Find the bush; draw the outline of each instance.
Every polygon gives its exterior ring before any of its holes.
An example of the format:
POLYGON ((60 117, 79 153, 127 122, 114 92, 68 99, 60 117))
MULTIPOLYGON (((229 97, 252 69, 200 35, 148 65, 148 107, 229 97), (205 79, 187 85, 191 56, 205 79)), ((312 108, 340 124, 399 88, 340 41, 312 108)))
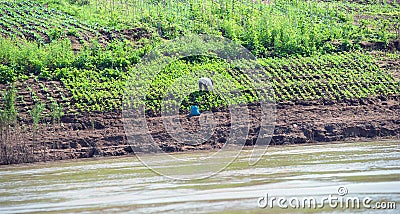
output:
POLYGON ((57 40, 61 38, 63 35, 64 34, 61 29, 57 28, 52 28, 48 30, 48 34, 51 41, 57 40))
POLYGON ((14 69, 9 67, 5 65, 0 64, 0 83, 8 83, 16 81, 17 75, 14 69))
POLYGON ((90 0, 69 0, 69 3, 72 4, 76 4, 80 6, 88 5, 90 2, 90 0))

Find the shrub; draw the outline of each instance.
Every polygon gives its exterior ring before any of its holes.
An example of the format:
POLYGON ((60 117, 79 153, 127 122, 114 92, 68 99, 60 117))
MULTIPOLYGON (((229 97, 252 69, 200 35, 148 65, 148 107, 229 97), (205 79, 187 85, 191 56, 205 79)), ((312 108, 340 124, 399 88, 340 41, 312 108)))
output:
POLYGON ((14 69, 9 67, 5 65, 0 64, 0 83, 8 83, 16 81, 17 75, 14 69))

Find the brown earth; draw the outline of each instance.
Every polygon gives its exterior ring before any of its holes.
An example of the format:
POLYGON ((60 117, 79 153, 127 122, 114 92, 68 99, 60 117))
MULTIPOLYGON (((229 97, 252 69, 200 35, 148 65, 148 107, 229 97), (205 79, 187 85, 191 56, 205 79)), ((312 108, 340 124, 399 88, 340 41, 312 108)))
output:
POLYGON ((99 38, 105 42, 110 42, 116 39, 118 40, 125 39, 132 41, 136 41, 142 38, 149 38, 152 36, 151 35, 147 29, 143 28, 135 28, 133 29, 128 29, 122 30, 116 31, 118 30, 113 30, 109 31, 101 30, 99 32, 102 36, 103 37, 99 38))
POLYGON ((400 51, 400 40, 392 40, 394 41, 390 41, 387 45, 385 42, 367 42, 365 41, 360 43, 361 48, 365 49, 366 50, 381 50, 396 51, 400 51))
POLYGON ((127 40, 134 42, 138 41, 142 38, 150 38, 151 34, 147 29, 143 28, 131 28, 133 29, 115 30, 110 30, 108 31, 103 29, 99 30, 100 35, 96 36, 90 33, 83 34, 80 36, 84 38, 83 40, 85 41, 80 40, 74 36, 68 36, 68 37, 71 41, 71 45, 73 50, 76 52, 81 50, 83 46, 84 42, 90 42, 92 38, 93 39, 97 38, 100 44, 104 47, 106 47, 111 41, 116 40, 121 41, 126 39, 127 40))
MULTIPOLYGON (((377 140, 386 139, 400 139, 400 95, 396 96, 364 99, 345 100, 341 102, 324 101, 324 100, 305 102, 295 102, 277 103, 276 108, 276 122, 273 136, 269 144, 276 145, 321 142, 344 141, 377 140)), ((62 117, 61 124, 55 125, 50 123, 50 118, 45 119, 46 123, 41 124, 35 132, 30 121, 25 121, 27 125, 18 127, 11 138, 15 140, 16 147, 7 151, 9 156, 15 155, 14 160, 19 154, 14 154, 12 150, 21 150, 21 145, 26 146, 25 150, 34 152, 32 156, 28 161, 44 161, 62 159, 87 158, 97 156, 117 156, 130 154, 134 152, 127 139, 121 117, 121 112, 108 112, 106 113, 97 113, 69 114, 62 117)), ((214 113, 217 123, 214 133, 208 140, 203 143, 196 145, 185 144, 174 141, 166 131, 161 117, 147 117, 147 125, 152 138, 164 151, 169 152, 212 149, 218 149, 227 141, 231 127, 229 111, 219 111, 214 113)), ((246 145, 253 145, 256 141, 260 127, 261 110, 257 105, 248 105, 251 117, 248 135, 246 139, 246 145)), ((185 115, 181 115, 180 120, 184 129, 190 132, 198 131, 199 126, 198 117, 189 118, 185 115)), ((4 150, 2 145, 2 158, 1 163, 5 164, 4 150)), ((143 136, 147 133, 143 132, 143 136)))
MULTIPOLYGON (((120 112, 104 112, 84 113, 71 109, 63 109, 69 112, 62 117, 60 123, 54 122, 50 116, 42 119, 42 123, 35 130, 32 124, 32 118, 29 113, 33 106, 35 97, 48 105, 52 102, 47 98, 52 98, 65 106, 73 106, 69 93, 59 81, 44 81, 33 79, 15 83, 18 89, 16 106, 18 110, 19 124, 5 131, 0 131, 0 164, 66 159, 85 158, 97 156, 117 156, 129 154, 133 154, 133 149, 127 140, 120 112)), ((343 100, 339 102, 325 100, 276 103, 276 120, 274 132, 270 144, 276 145, 319 142, 400 139, 400 95, 389 97, 379 97, 364 99, 343 100)), ((169 152, 195 150, 216 149, 221 147, 228 139, 231 128, 230 113, 226 110, 213 111, 216 122, 216 128, 210 139, 203 143, 195 145, 185 144, 177 142, 166 132, 162 117, 147 116, 146 122, 152 139, 165 151, 169 152)), ((248 136, 246 140, 246 145, 253 145, 256 141, 260 127, 260 118, 262 114, 258 106, 250 105, 249 109, 251 117, 248 136)), ((376 57, 378 65, 383 69, 399 77, 399 59, 389 57, 386 52, 375 51, 370 53, 376 57)), ((185 115, 181 115, 179 119, 187 131, 193 133, 199 130, 199 117, 189 118, 185 115)), ((0 84, 0 90, 4 91, 5 85, 0 84)))

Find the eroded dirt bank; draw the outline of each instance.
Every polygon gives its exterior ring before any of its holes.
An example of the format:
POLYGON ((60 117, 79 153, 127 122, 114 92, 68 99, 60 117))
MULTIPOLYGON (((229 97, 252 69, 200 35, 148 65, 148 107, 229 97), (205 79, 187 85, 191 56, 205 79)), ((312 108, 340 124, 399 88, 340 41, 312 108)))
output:
MULTIPOLYGON (((280 103, 276 104, 276 122, 273 136, 270 145, 276 145, 321 142, 392 139, 400 139, 400 96, 356 99, 339 102, 326 101, 294 102, 280 103)), ((119 156, 133 153, 133 149, 127 141, 121 116, 121 112, 110 112, 75 115, 64 115, 60 125, 41 125, 37 132, 32 131, 31 125, 21 128, 19 133, 15 131, 12 137, 16 145, 25 146, 27 151, 33 151, 33 156, 28 160, 36 161, 92 157, 97 156, 119 156)), ((227 110, 214 112, 216 124, 213 134, 206 142, 196 145, 190 145, 176 142, 165 130, 163 118, 159 117, 147 117, 147 122, 152 138, 164 151, 170 152, 219 148, 229 137, 231 126, 231 117, 227 110)), ((246 139, 246 144, 251 145, 255 143, 259 132, 261 112, 259 106, 249 106, 251 121, 248 135, 246 139)), ((199 130, 199 117, 189 118, 185 115, 181 115, 180 120, 186 132, 195 132, 199 130)), ((14 158, 18 158, 18 154, 14 154, 14 158)), ((12 152, 8 150, 11 159, 12 152)), ((4 147, 2 152, 4 156, 4 147)))

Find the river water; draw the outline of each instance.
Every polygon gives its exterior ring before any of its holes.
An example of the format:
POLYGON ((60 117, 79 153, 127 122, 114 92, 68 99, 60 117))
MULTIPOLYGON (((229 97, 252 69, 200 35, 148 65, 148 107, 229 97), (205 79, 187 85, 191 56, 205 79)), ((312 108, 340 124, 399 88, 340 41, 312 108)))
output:
MULTIPOLYGON (((135 156, 129 157, 91 159, 82 159, 74 161, 64 161, 0 167, 0 213, 51 212, 120 212, 143 213, 216 213, 319 212, 335 213, 350 212, 375 212, 400 213, 400 142, 364 142, 360 143, 343 143, 311 145, 279 146, 269 147, 262 159, 254 166, 247 165, 251 150, 243 150, 237 159, 223 171, 207 179, 193 180, 174 180, 160 175, 145 167, 135 156), (311 197, 315 199, 316 208, 308 206, 301 207, 302 199, 311 197), (360 209, 349 200, 347 207, 345 201, 349 198, 356 198, 361 202, 360 209), (377 206, 376 201, 381 206, 396 206, 396 209, 372 209, 377 206), (270 201, 273 197, 282 199, 280 204, 276 201, 270 201), (330 196, 338 201, 323 201, 330 196), (364 207, 362 201, 368 202, 364 207)), ((161 164, 165 168, 177 169, 176 163, 170 161, 161 164)), ((177 153, 172 156, 183 158, 191 157, 194 153, 177 153)), ((230 158, 233 151, 225 151, 218 156, 230 158)))

